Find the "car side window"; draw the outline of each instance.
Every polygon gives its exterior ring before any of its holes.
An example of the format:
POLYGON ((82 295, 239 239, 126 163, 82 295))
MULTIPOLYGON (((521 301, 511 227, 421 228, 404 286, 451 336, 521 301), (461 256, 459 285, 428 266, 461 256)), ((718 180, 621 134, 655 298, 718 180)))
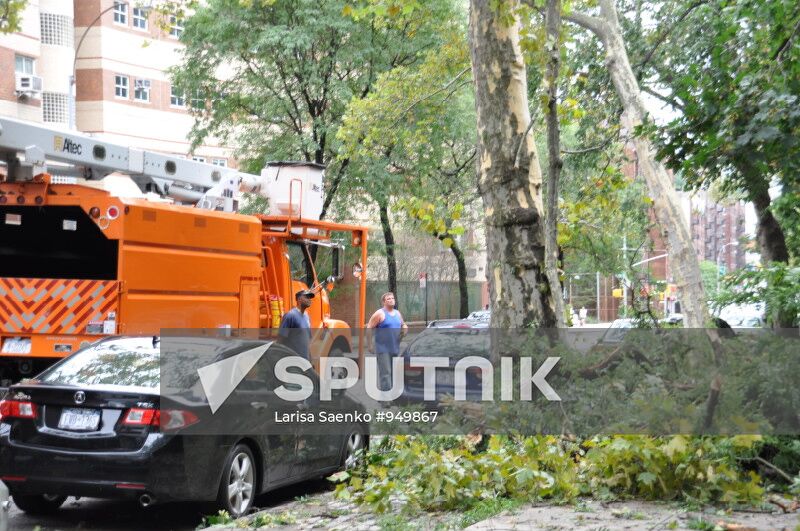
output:
MULTIPOLYGON (((300 385, 292 382, 283 382, 275 375, 275 368, 279 360, 283 358, 298 355, 293 351, 284 345, 275 343, 266 352, 257 365, 257 370, 259 377, 264 379, 265 387, 269 392, 273 392, 279 387, 283 385, 287 390, 296 391, 300 389, 300 385)), ((311 379, 315 390, 319 388, 318 378, 313 367, 306 370, 296 366, 288 366, 287 371, 291 374, 302 374, 311 379)))

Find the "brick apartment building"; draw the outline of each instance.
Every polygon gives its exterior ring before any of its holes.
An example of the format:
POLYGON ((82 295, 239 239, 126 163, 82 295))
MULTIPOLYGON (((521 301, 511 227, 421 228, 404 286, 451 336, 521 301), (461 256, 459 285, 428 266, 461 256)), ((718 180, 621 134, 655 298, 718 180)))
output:
MULTIPOLYGON (((694 193, 678 192, 685 220, 688 225, 698 260, 719 263, 729 272, 746 266, 746 246, 742 243, 746 239, 745 216, 745 204, 741 201, 723 204, 714 201, 706 190, 694 193)), ((655 222, 649 233, 650 245, 643 251, 638 272, 640 283, 653 284, 671 284, 673 280, 665 241, 655 222)), ((618 278, 612 277, 599 277, 594 296, 595 301, 586 301, 591 314, 598 315, 601 320, 608 321, 616 318, 622 305, 621 299, 614 296, 613 290, 622 288, 618 278), (595 312, 591 311, 590 304, 595 307, 595 312)), ((638 161, 631 145, 626 148, 629 161, 621 170, 629 180, 640 179, 638 161)), ((666 308, 671 312, 680 310, 675 304, 680 295, 671 293, 666 302, 666 308)), ((659 308, 663 311, 665 302, 659 301, 659 308)), ((651 211, 650 218, 654 223, 655 217, 651 211)))
MULTIPOLYGON (((133 3, 110 0, 30 0, 23 13, 20 32, 0 36, 0 69, 13 74, 0 77, 0 115, 48 124, 66 129, 74 122, 77 130, 135 147, 190 157, 187 135, 194 121, 187 111, 185 96, 176 92, 168 81, 167 69, 179 63, 181 45, 178 40, 182 30, 181 21, 173 18, 161 24, 155 12, 135 7, 133 3)), ((210 143, 196 148, 193 158, 222 166, 233 164, 231 150, 210 143)))
POLYGON ((742 242, 746 235, 745 224, 745 205, 742 201, 726 204, 721 204, 712 200, 706 192, 701 191, 693 198, 691 207, 690 226, 693 242, 698 259, 718 263, 728 271, 743 268, 746 264, 746 249, 742 242))

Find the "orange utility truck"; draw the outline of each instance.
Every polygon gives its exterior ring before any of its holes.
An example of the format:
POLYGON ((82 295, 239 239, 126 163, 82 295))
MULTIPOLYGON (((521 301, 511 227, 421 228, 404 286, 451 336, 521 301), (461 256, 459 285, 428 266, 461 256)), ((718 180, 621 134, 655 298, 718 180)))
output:
POLYGON ((358 323, 365 322, 367 228, 320 221, 323 167, 307 163, 270 163, 260 176, 110 143, 89 136, 0 117, 0 251, 0 378, 4 385, 31 374, 103 336, 118 334, 156 334, 167 328, 277 328, 283 313, 293 307, 295 291, 308 288, 318 292, 309 311, 314 335, 311 354, 315 367, 322 355, 350 355, 354 341, 348 324, 331 316, 328 292, 344 273, 344 245, 333 238, 347 239, 346 244, 360 249, 360 261, 352 269, 359 272, 358 323), (243 192, 268 198, 272 215, 247 215, 236 212, 243 192))

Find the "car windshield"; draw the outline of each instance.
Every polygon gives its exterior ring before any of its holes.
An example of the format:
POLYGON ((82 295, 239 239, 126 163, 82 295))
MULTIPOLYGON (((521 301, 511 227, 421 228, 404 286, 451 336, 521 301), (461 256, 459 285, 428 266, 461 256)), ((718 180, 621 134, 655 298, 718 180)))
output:
POLYGON ((470 313, 467 319, 472 320, 487 321, 490 319, 491 313, 489 310, 481 310, 470 313))
POLYGON ((158 343, 154 343, 152 338, 122 338, 98 343, 78 352, 42 373, 38 379, 47 383, 67 385, 104 385, 147 388, 153 390, 158 389, 160 378, 160 351, 158 343))
POLYGON ((489 335, 485 329, 479 333, 473 329, 454 329, 427 330, 417 337, 410 346, 408 352, 410 356, 446 356, 452 359, 458 359, 468 356, 476 356, 489 357, 489 335))
POLYGON ((633 321, 630 319, 616 319, 611 325, 604 335, 602 339, 603 342, 618 342, 622 341, 627 332, 633 327, 633 321))

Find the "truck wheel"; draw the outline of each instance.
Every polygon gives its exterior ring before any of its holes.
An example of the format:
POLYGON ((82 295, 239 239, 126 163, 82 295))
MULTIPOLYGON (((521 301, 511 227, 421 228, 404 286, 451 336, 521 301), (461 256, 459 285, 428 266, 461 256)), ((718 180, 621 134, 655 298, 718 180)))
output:
POLYGON ((33 515, 46 515, 55 513, 65 501, 66 497, 62 496, 45 494, 25 495, 18 495, 14 494, 12 497, 14 504, 25 513, 33 515))
MULTIPOLYGON (((344 379, 347 374, 343 367, 333 367, 331 370, 331 376, 333 380, 340 379, 344 379)), ((337 347, 333 347, 330 351, 328 355, 329 358, 339 357, 340 358, 344 356, 344 352, 341 348, 337 347)))
POLYGON ((251 451, 246 445, 237 444, 227 457, 219 487, 218 500, 220 507, 229 513, 232 517, 237 518, 247 514, 252 507, 256 491, 256 479, 255 460, 251 451))

